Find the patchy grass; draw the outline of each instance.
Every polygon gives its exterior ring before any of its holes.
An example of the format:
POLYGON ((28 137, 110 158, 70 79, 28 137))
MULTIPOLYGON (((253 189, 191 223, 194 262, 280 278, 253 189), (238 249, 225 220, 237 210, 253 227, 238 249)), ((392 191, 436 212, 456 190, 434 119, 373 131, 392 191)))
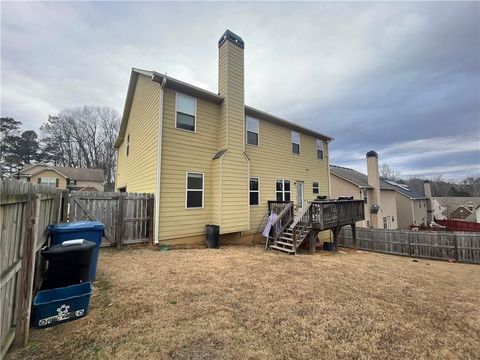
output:
POLYGON ((347 251, 309 255, 288 256, 252 247, 227 247, 215 250, 200 249, 163 252, 145 249, 123 251, 101 250, 99 276, 94 288, 89 315, 82 319, 47 329, 31 331, 31 341, 25 349, 11 351, 10 359, 105 359, 111 358, 198 359, 368 359, 440 358, 477 359, 480 352, 480 266, 421 260, 372 253, 347 251))

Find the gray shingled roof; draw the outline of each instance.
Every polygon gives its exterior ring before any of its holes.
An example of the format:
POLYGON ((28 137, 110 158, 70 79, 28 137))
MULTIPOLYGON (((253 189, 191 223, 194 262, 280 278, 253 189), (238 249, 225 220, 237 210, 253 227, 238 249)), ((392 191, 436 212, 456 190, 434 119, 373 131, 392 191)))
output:
POLYGON ((397 183, 393 181, 386 180, 385 182, 386 182, 391 185, 397 192, 412 199, 427 199, 427 197, 422 193, 412 190, 408 185, 400 184, 397 183))
MULTIPOLYGON (((374 187, 368 184, 368 176, 357 171, 353 169, 334 165, 330 165, 330 172, 337 176, 358 186, 368 188, 370 189, 374 187)), ((395 188, 391 185, 380 179, 380 188, 383 190, 395 190, 395 188)))

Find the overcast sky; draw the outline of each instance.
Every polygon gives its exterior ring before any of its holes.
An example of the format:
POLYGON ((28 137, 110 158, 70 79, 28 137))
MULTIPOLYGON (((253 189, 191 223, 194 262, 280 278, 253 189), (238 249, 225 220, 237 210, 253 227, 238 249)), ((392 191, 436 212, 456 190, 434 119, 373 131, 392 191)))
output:
POLYGON ((455 178, 480 174, 480 6, 479 2, 397 3, 169 3, 83 2, 16 3, 1 1, 1 115, 13 117, 23 122, 25 128, 37 129, 47 118, 65 108, 87 104, 108 105, 122 112, 131 68, 136 67, 161 72, 217 93, 217 41, 227 27, 245 40, 246 104, 335 137, 331 146, 330 163, 366 171, 365 152, 376 149, 382 163, 387 163, 407 177, 413 176, 455 178))

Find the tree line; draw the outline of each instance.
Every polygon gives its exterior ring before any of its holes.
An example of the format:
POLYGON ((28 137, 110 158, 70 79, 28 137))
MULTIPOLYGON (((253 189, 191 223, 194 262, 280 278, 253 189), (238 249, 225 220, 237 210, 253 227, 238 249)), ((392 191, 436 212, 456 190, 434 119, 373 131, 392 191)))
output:
POLYGON ((39 135, 35 130, 21 130, 22 123, 11 117, 2 117, 0 121, 0 177, 15 176, 25 166, 33 163, 42 162, 57 166, 93 168, 100 168, 104 170, 105 176, 105 190, 113 189, 116 161, 116 154, 113 146, 118 134, 120 119, 118 112, 112 108, 101 106, 84 106, 66 109, 54 116, 49 116, 47 121, 41 126, 39 135))
MULTIPOLYGON (((437 176, 429 179, 431 186, 432 196, 441 197, 480 197, 480 176, 468 176, 459 183, 453 183, 442 178, 442 176, 437 176)), ((408 185, 409 187, 418 192, 423 193, 424 191, 424 180, 427 179, 417 178, 403 179, 399 171, 390 167, 388 164, 382 164, 379 168, 380 177, 385 180, 391 180, 399 183, 408 185)))

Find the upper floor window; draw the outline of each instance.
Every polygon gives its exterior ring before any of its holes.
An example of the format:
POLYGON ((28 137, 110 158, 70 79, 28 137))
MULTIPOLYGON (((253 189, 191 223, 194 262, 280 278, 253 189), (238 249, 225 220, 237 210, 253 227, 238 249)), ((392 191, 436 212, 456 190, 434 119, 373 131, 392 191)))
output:
POLYGON ((187 172, 186 195, 186 208, 203 208, 203 200, 204 182, 203 173, 193 173, 187 172))
POLYGON ((319 194, 319 183, 317 182, 313 182, 312 186, 313 192, 313 194, 319 194))
POLYGON ((176 128, 194 132, 196 131, 196 99, 179 93, 176 93, 176 128))
POLYGON ((317 139, 316 142, 317 159, 321 159, 321 161, 324 157, 324 142, 321 140, 317 139))
POLYGON ((249 201, 250 205, 259 205, 259 181, 258 177, 250 177, 249 186, 249 201))
POLYGON ((298 132, 292 131, 291 134, 292 149, 292 153, 296 154, 300 154, 300 135, 298 132))
POLYGON ((247 140, 247 144, 258 146, 259 144, 259 120, 248 116, 246 118, 246 127, 247 135, 246 133, 247 140))
POLYGON ((276 200, 279 201, 290 201, 291 199, 291 192, 290 181, 288 180, 276 180, 276 200))

